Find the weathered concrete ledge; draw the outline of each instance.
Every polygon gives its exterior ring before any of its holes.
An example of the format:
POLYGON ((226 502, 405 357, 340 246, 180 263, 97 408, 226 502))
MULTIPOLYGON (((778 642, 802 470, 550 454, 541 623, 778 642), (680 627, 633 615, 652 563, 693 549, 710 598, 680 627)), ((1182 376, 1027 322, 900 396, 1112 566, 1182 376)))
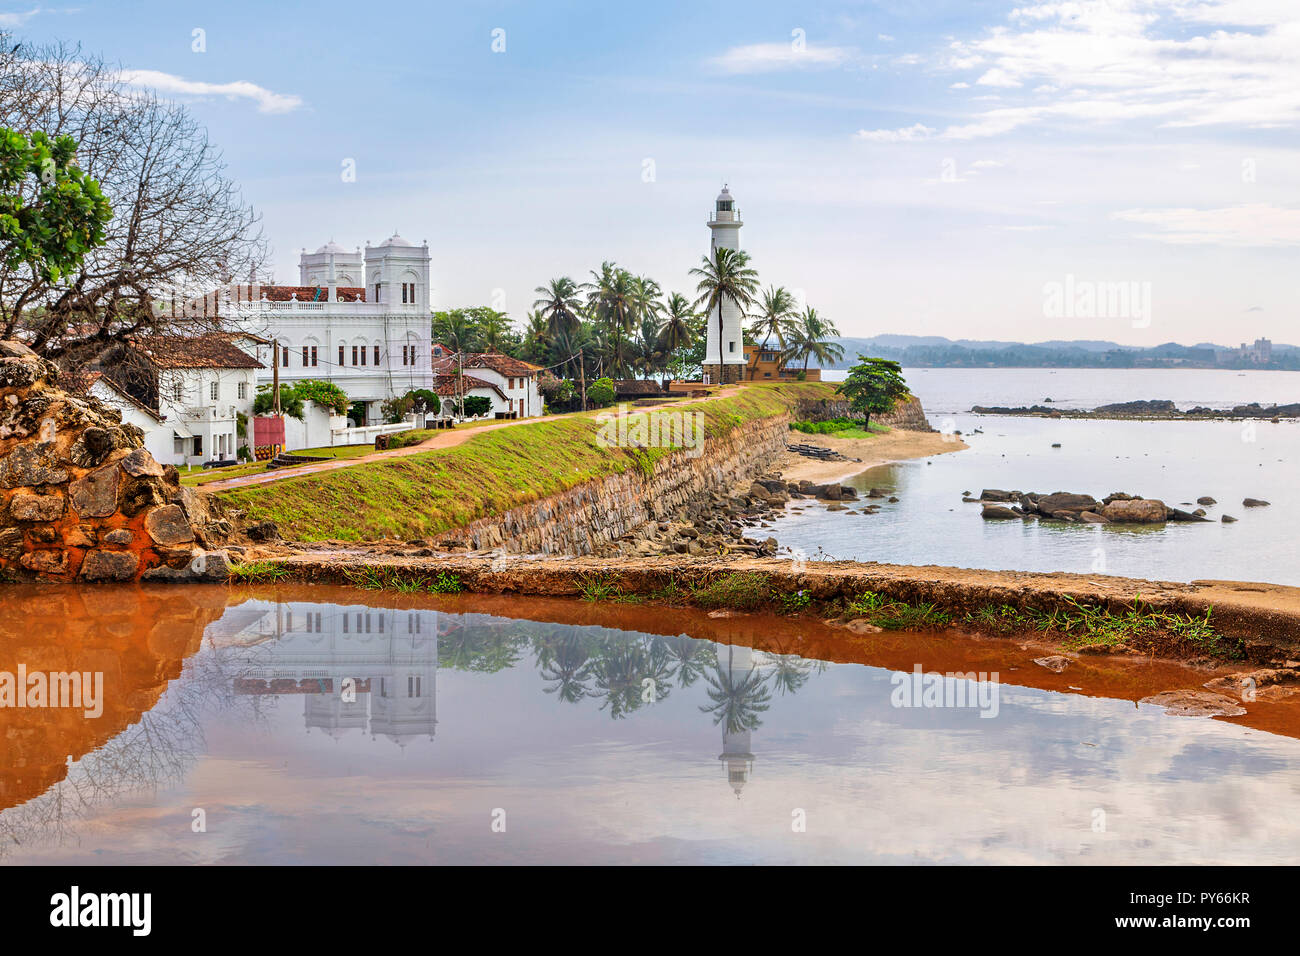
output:
MULTIPOLYGON (((959 568, 848 562, 797 562, 772 558, 567 558, 461 555, 414 558, 372 554, 311 552, 278 556, 267 564, 282 569, 270 575, 308 582, 358 584, 368 577, 379 588, 398 580, 440 576, 468 592, 625 599, 632 596, 686 605, 725 606, 711 590, 710 604, 697 598, 701 592, 724 578, 756 585, 747 593, 768 595, 764 610, 782 606, 783 596, 806 594, 808 599, 786 605, 801 613, 821 615, 870 591, 890 600, 915 605, 930 604, 951 616, 950 626, 970 632, 984 632, 981 626, 965 617, 992 607, 1047 613, 1068 611, 1082 605, 1115 614, 1127 614, 1139 600, 1143 609, 1202 618, 1210 613, 1215 631, 1233 639, 1234 652, 1246 660, 1289 668, 1300 655, 1300 588, 1229 581, 1164 582, 1097 575, 972 570, 959 568)), ((1171 648, 1166 656, 1199 657, 1194 646, 1183 649, 1171 648)))

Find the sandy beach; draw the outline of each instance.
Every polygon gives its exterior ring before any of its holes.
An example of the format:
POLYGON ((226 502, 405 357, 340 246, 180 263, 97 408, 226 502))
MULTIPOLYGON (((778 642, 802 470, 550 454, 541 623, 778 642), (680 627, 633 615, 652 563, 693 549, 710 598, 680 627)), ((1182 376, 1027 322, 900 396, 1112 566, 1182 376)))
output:
POLYGON ((822 435, 805 435, 792 431, 790 441, 830 448, 849 458, 858 458, 861 462, 821 461, 788 452, 773 466, 786 480, 797 481, 806 479, 818 483, 842 480, 874 466, 894 461, 921 458, 962 450, 968 447, 959 437, 949 434, 896 429, 868 439, 845 439, 822 435))

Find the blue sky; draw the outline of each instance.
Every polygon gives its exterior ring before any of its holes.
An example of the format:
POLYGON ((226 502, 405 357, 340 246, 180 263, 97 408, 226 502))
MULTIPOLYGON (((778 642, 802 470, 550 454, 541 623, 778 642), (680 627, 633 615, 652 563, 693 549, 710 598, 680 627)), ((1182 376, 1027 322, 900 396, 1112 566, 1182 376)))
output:
POLYGON ((1300 17, 1292 0, 917 0, 821 4, 735 3, 265 3, 0 3, 0 24, 27 39, 77 41, 121 66, 132 81, 184 101, 208 127, 249 199, 263 215, 279 280, 296 281, 297 252, 334 238, 347 246, 381 241, 395 230, 432 246, 435 307, 494 303, 522 319, 537 284, 562 273, 581 279, 604 258, 656 277, 666 289, 690 291, 688 271, 709 247, 705 218, 721 183, 729 182, 747 223, 741 237, 764 281, 791 286, 850 335, 895 332, 1012 339, 1105 338, 1136 344, 1254 339, 1298 340, 1295 253, 1300 240, 1296 122, 1300 115, 1300 17), (1150 282, 1151 319, 1047 317, 1044 289, 1068 276, 1079 282, 1150 282), (355 183, 340 174, 354 160, 355 183))

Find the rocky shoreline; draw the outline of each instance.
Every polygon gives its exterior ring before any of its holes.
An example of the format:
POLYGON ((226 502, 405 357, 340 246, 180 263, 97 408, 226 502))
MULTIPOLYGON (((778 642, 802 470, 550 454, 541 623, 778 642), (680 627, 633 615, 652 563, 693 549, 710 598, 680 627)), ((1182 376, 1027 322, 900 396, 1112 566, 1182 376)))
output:
MULTIPOLYGON (((1062 409, 1050 404, 1037 404, 1029 406, 973 406, 970 410, 972 414, 1029 417, 1095 419, 1182 420, 1260 419, 1276 422, 1282 419, 1300 418, 1300 403, 1265 405, 1254 403, 1219 409, 1203 406, 1198 406, 1184 410, 1178 408, 1172 400, 1136 400, 1098 406, 1092 409, 1062 409)), ((1043 403, 1052 403, 1048 397, 1043 403)))

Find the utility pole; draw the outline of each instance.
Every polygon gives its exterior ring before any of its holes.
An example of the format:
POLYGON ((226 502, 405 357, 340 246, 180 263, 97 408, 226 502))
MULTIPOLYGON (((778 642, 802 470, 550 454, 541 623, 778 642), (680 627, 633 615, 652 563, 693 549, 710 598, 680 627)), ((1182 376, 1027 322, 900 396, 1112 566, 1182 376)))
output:
POLYGON ((279 370, 280 368, 280 344, 277 339, 273 344, 273 412, 277 417, 281 412, 280 400, 279 370))
POLYGON ((585 363, 583 358, 582 349, 580 348, 578 354, 578 361, 580 377, 581 405, 584 412, 587 410, 587 401, 585 391, 585 363))

